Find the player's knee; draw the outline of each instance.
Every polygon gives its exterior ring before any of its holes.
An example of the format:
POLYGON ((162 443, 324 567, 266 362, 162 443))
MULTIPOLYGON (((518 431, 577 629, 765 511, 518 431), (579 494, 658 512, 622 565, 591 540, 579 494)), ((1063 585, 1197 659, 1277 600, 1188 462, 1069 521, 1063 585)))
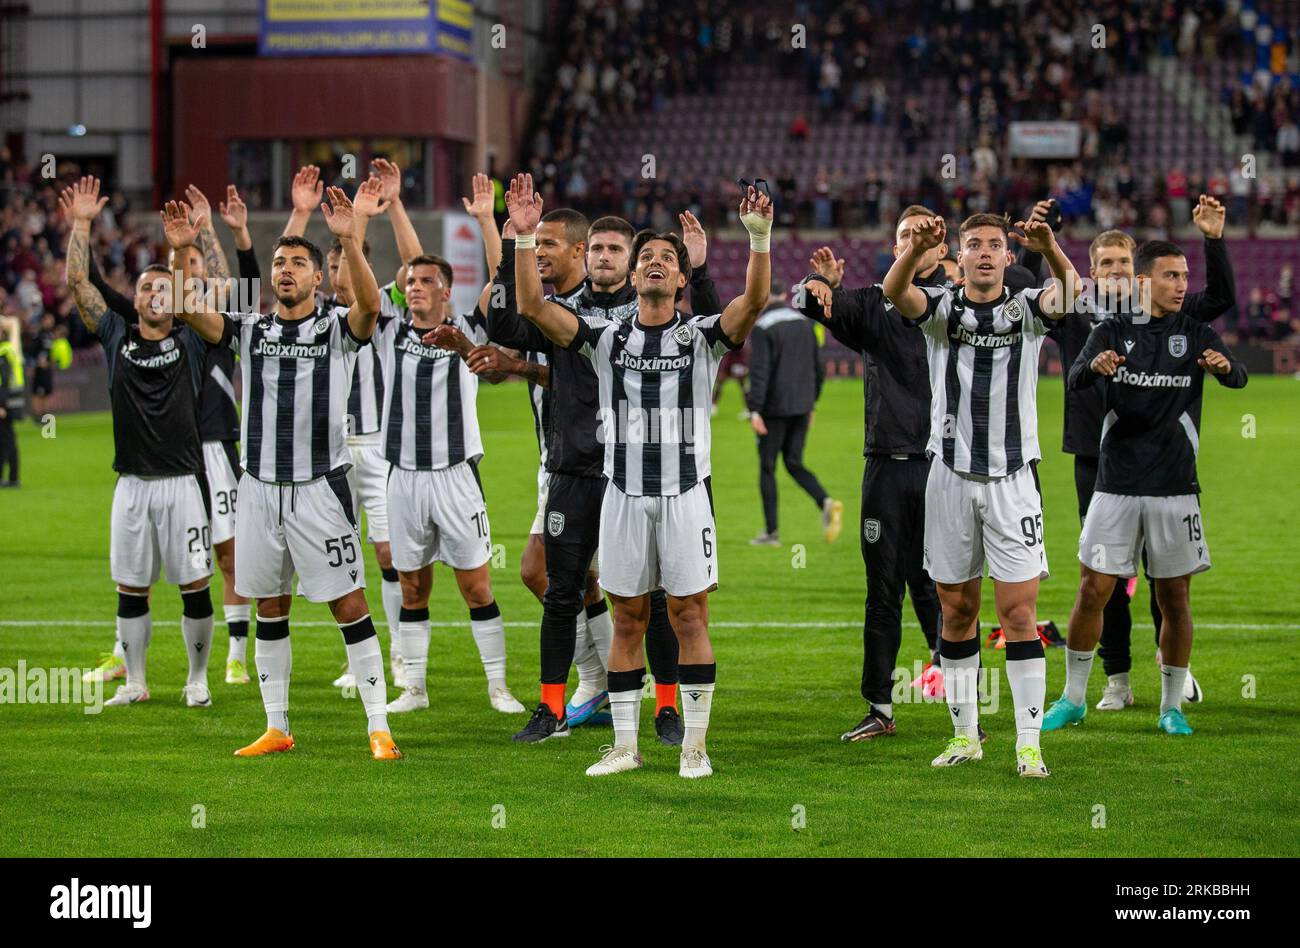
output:
POLYGON ((230 582, 234 575, 235 569, 235 560, 233 543, 224 543, 216 548, 218 566, 224 577, 230 582))
POLYGON ((487 577, 484 576, 461 584, 462 596, 467 606, 471 609, 481 608, 490 605, 494 600, 490 582, 487 577))
POLYGON ((544 608, 548 613, 558 616, 577 616, 584 606, 584 585, 581 576, 563 575, 551 575, 542 598, 544 608))
POLYGON ((213 616, 214 612, 211 599, 209 584, 205 580, 199 588, 181 587, 181 593, 183 614, 186 618, 195 619, 203 619, 213 616))
POLYGON ((361 619, 369 613, 369 609, 363 593, 358 589, 351 592, 330 604, 331 611, 337 623, 344 624, 355 622, 361 619))
POLYGON ((1093 571, 1084 567, 1084 572, 1081 578, 1079 590, 1079 600, 1081 605, 1091 611, 1103 609, 1109 599, 1115 583, 1114 578, 1093 571))
POLYGON ((701 600, 696 597, 678 600, 669 609, 673 630, 681 641, 707 636, 707 599, 701 600))
POLYGON ((399 581, 401 586, 402 602, 403 608, 418 609, 427 607, 431 583, 425 581, 419 573, 409 573, 399 572, 399 581))

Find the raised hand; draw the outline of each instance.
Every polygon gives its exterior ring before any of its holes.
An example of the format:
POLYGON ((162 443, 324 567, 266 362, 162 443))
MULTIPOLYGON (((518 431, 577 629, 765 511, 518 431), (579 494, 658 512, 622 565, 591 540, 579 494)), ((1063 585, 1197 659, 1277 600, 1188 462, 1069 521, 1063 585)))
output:
POLYGON ((1045 199, 1036 202, 1029 218, 1032 221, 1036 221, 1045 222, 1052 206, 1052 199, 1045 199))
POLYGON ((295 174, 291 189, 291 202, 294 210, 310 214, 321 200, 323 189, 323 182, 320 178, 320 169, 316 166, 304 166, 295 174))
POLYGON ((1041 220, 1036 220, 1032 218, 1028 221, 1018 221, 1013 227, 1024 232, 1023 237, 1013 230, 1008 233, 1009 238, 1030 250, 1039 253, 1045 253, 1051 248, 1054 238, 1050 226, 1041 220))
POLYGON ((236 186, 232 184, 227 186, 226 193, 226 200, 219 203, 219 213, 224 222, 234 231, 246 229, 248 212, 245 204, 238 193, 236 186))
POLYGON ((502 228, 502 239, 515 239, 516 233, 513 222, 508 217, 502 228))
POLYGON ((531 174, 518 174, 512 180, 505 196, 507 209, 511 222, 515 225, 516 234, 532 234, 540 221, 543 208, 543 198, 535 193, 531 174))
POLYGON ((64 189, 60 194, 58 200, 65 216, 71 221, 91 221, 96 217, 108 201, 108 197, 99 198, 100 180, 92 176, 85 176, 73 185, 64 189))
POLYGON ((751 185, 746 195, 742 199, 739 206, 739 213, 742 223, 753 236, 754 232, 751 225, 758 226, 758 221, 767 221, 767 232, 770 232, 773 210, 772 199, 766 194, 758 191, 751 185))
POLYGON ((682 229, 683 241, 688 251, 688 258, 692 268, 698 268, 705 264, 707 257, 707 239, 705 231, 702 225, 690 210, 679 214, 679 222, 682 229))
POLYGON ((389 203, 383 200, 384 186, 381 180, 377 177, 372 175, 360 184, 354 197, 353 205, 356 213, 369 218, 384 213, 387 209, 389 203))
POLYGON ((910 246, 918 256, 944 243, 946 239, 946 224, 942 216, 936 216, 914 226, 911 233, 910 246))
POLYGON ((193 216, 192 221, 196 228, 201 229, 211 221, 211 208, 207 198, 195 185, 191 184, 186 187, 185 195, 192 209, 193 216))
POLYGON ((1218 239, 1222 238, 1226 217, 1226 209, 1223 204, 1213 197, 1201 194, 1197 205, 1193 210, 1193 219, 1195 224, 1207 238, 1218 239))
POLYGON ((402 182, 402 177, 400 169, 395 163, 382 158, 377 158, 372 161, 373 170, 372 175, 378 178, 382 185, 381 202, 384 207, 395 201, 399 201, 402 182))
POLYGON ((845 270, 845 261, 842 257, 837 259, 829 247, 821 247, 814 252, 809 262, 814 272, 823 277, 830 283, 832 288, 837 288, 841 285, 845 270))
MULTIPOLYGON (((326 190, 330 203, 322 202, 321 209, 330 232, 340 238, 354 234, 358 215, 352 202, 341 188, 331 186, 326 190)), ((358 190, 358 195, 366 187, 364 182, 362 188, 358 190)))
POLYGON ((824 317, 828 318, 832 317, 832 306, 833 292, 831 288, 822 282, 814 280, 809 280, 802 284, 805 292, 815 298, 821 306, 824 317))
POLYGON ((184 202, 168 201, 160 213, 167 241, 174 250, 180 250, 196 244, 199 227, 193 222, 191 206, 184 202))
POLYGON ((476 172, 472 179, 472 197, 462 197, 462 201, 467 213, 478 220, 492 219, 495 200, 494 190, 490 180, 486 174, 476 172))
POLYGON ((1090 366, 1095 373, 1107 377, 1112 376, 1116 373, 1118 366, 1125 362, 1125 357, 1112 350, 1106 350, 1094 358, 1090 366))
POLYGON ((1226 356, 1216 350, 1207 347, 1198 361, 1198 365, 1208 372, 1215 375, 1227 375, 1231 370, 1232 366, 1226 356))

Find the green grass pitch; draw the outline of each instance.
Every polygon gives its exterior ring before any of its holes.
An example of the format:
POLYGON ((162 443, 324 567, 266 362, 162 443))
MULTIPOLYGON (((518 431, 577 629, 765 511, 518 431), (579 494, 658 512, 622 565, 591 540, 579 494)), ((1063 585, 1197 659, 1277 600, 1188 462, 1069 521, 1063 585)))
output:
MULTIPOLYGON (((837 737, 864 712, 858 690, 864 581, 855 528, 861 475, 861 382, 828 382, 811 435, 807 461, 849 513, 843 538, 827 547, 811 502, 781 472, 781 549, 752 549, 747 542, 760 529, 756 451, 733 387, 714 426, 713 461, 722 587, 710 600, 720 678, 709 741, 717 775, 691 783, 677 778, 677 751, 654 743, 650 701, 642 709, 643 770, 596 781, 583 775, 611 731, 580 728, 567 740, 517 747, 508 738, 525 720, 491 711, 464 607, 448 572, 435 573, 431 652, 432 708, 392 723, 405 760, 385 765, 369 759, 361 707, 330 687, 344 654, 325 607, 296 602, 291 717, 299 744, 292 753, 244 761, 231 754, 265 727, 257 687, 222 684, 225 626, 216 626, 212 708, 188 711, 179 701, 184 670, 175 587, 156 586, 148 704, 88 715, 72 704, 0 704, 0 768, 7 790, 0 798, 0 855, 82 856, 383 855, 1064 855, 1127 856, 1294 855, 1300 842, 1293 802, 1300 766, 1290 746, 1300 719, 1295 525, 1300 504, 1300 381, 1258 376, 1241 393, 1207 385, 1201 464, 1204 520, 1215 568, 1192 583, 1197 638, 1191 664, 1209 699, 1188 709, 1196 735, 1176 740, 1154 730, 1159 690, 1143 585, 1134 612, 1136 708, 1115 715, 1092 711, 1083 726, 1044 736, 1050 781, 1016 778, 1009 690, 1001 675, 1002 709, 983 720, 991 735, 983 762, 949 771, 928 766, 950 732, 943 704, 900 704, 898 737, 845 746, 837 737)), ((105 414, 59 417, 53 439, 27 420, 21 426, 24 488, 0 494, 0 668, 87 666, 111 646, 115 593, 107 574, 112 428, 105 414)), ((534 512, 536 451, 524 389, 505 385, 480 390, 479 410, 487 452, 482 468, 495 541, 505 546, 505 566, 493 571, 494 588, 508 626, 510 685, 524 703, 537 702, 539 606, 518 580, 519 555, 534 512)), ((1071 459, 1060 453, 1061 380, 1044 378, 1038 395, 1050 578, 1042 587, 1038 613, 1064 628, 1077 582, 1077 525, 1071 459)), ((924 643, 907 606, 901 666, 925 658, 924 643)), ((1049 650, 1049 700, 1062 690, 1063 652, 1049 650)), ((1095 704, 1104 681, 1098 662, 1088 699, 1095 704)), ((377 571, 370 553, 367 568, 378 613, 377 571)), ((986 664, 1001 671, 1003 653, 985 650, 986 664)), ((983 622, 995 622, 987 584, 983 622)))

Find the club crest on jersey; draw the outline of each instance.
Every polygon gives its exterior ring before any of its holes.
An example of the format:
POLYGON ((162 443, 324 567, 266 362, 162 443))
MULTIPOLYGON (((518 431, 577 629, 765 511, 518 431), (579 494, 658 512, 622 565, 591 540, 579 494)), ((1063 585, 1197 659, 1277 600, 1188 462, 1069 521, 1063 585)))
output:
POLYGON ((170 352, 175 346, 175 339, 168 337, 161 340, 160 349, 163 352, 170 352))
POLYGON ((1168 350, 1171 356, 1178 358, 1183 356, 1187 351, 1187 336, 1180 334, 1169 336, 1168 343, 1168 350))
POLYGON ((317 320, 313 328, 314 334, 318 336, 329 332, 331 324, 329 318, 322 318, 317 320))
POLYGON ((672 334, 675 341, 682 346, 689 346, 691 339, 691 335, 689 327, 683 324, 675 328, 672 334))
POLYGON ((1024 312, 1023 306, 1018 299, 1012 298, 1003 308, 1003 313, 1009 322, 1018 322, 1023 318, 1024 312))
POLYGON ((864 539, 869 543, 874 543, 878 541, 881 535, 882 529, 880 521, 876 519, 865 519, 863 523, 863 531, 864 539))
POLYGON ((547 526, 548 532, 552 537, 557 537, 563 532, 565 524, 565 516, 563 512, 557 511, 550 511, 547 517, 547 526))

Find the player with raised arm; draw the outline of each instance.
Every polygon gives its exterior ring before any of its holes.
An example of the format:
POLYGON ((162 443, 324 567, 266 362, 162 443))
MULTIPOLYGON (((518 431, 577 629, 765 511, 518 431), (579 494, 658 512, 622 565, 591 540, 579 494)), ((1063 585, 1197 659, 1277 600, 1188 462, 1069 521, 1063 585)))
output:
MULTIPOLYGON (((203 303, 185 308, 180 317, 209 342, 238 347, 248 382, 244 387, 241 438, 244 459, 236 523, 236 580, 239 593, 258 600, 255 663, 268 722, 263 736, 234 753, 241 757, 291 750, 295 743, 287 718, 291 665, 288 615, 295 572, 309 601, 327 602, 342 634, 367 718, 370 750, 374 759, 389 760, 401 757, 388 729, 383 661, 364 593, 364 564, 346 472, 350 462, 342 419, 357 349, 369 345, 380 309, 379 289, 360 249, 365 218, 380 201, 381 184, 369 179, 358 188, 355 205, 340 188, 330 188, 322 209, 329 229, 343 244, 356 301, 344 315, 330 315, 318 309, 314 295, 322 280, 323 257, 318 247, 301 237, 281 237, 274 250, 271 275, 277 305, 272 315, 219 313, 203 303)), ((166 236, 173 249, 184 252, 197 239, 185 205, 169 202, 163 213, 166 236)), ((188 255, 181 252, 182 276, 188 276, 188 255)))
POLYGON ((481 313, 455 317, 449 312, 453 275, 451 265, 442 257, 424 254, 407 261, 405 297, 411 319, 392 319, 381 326, 375 337, 387 384, 381 432, 385 454, 391 466, 387 484, 393 563, 399 573, 403 595, 399 627, 407 684, 404 692, 388 706, 393 713, 428 708, 427 669, 430 636, 429 601, 435 561, 450 566, 469 613, 470 625, 483 665, 491 707, 506 714, 525 711, 507 687, 505 626, 493 594, 489 571, 491 537, 486 503, 477 466, 483 454, 476 409, 478 379, 458 353, 438 345, 435 329, 458 330, 479 344, 486 342, 486 328, 481 313))
POLYGON ((1005 632, 1007 669, 1015 709, 1017 770, 1022 777, 1048 777, 1039 745, 1047 664, 1035 624, 1038 583, 1049 574, 1043 541, 1042 504, 1035 465, 1038 459, 1036 400, 1038 356, 1048 323, 1074 307, 1079 289, 1075 272, 1047 224, 1036 220, 1018 222, 1013 233, 1002 216, 976 213, 961 224, 958 245, 965 285, 959 289, 915 286, 913 278, 925 255, 948 239, 941 217, 920 221, 881 284, 885 295, 907 319, 919 320, 926 336, 931 388, 931 421, 927 451, 933 456, 925 494, 924 563, 936 583, 943 614, 940 650, 945 692, 955 733, 933 766, 952 766, 981 758, 976 685, 980 645, 976 630, 985 562, 994 585, 997 614, 1005 632), (1010 239, 1044 255, 1055 279, 1050 286, 1010 293, 1004 285, 1004 272, 1011 263, 1010 239))
POLYGON ((643 232, 634 240, 632 285, 637 295, 636 315, 627 322, 578 315, 560 303, 544 299, 534 253, 535 229, 542 216, 542 199, 534 193, 531 175, 519 175, 511 182, 506 205, 516 229, 515 276, 519 310, 557 346, 580 352, 593 362, 597 375, 606 485, 600 518, 601 584, 613 602, 615 633, 609 656, 609 688, 615 728, 614 743, 586 773, 595 777, 641 767, 637 743, 643 665, 642 642, 649 614, 649 592, 661 586, 667 594, 671 623, 680 643, 680 685, 685 723, 679 775, 689 779, 713 774, 705 743, 717 672, 708 633, 708 594, 719 582, 710 479, 710 392, 722 354, 743 344, 767 299, 771 276, 769 250, 772 210, 770 199, 750 188, 740 204, 740 216, 752 242, 744 293, 718 314, 685 317, 674 306, 690 280, 689 250, 677 235, 643 232))
POLYGON ((149 700, 145 664, 152 631, 149 595, 161 572, 180 589, 184 609, 181 622, 189 669, 183 697, 188 707, 210 707, 207 670, 213 627, 213 611, 210 594, 211 540, 197 412, 208 346, 194 331, 172 319, 173 277, 164 265, 150 265, 137 281, 133 315, 113 311, 89 280, 90 226, 109 199, 99 197, 99 180, 88 176, 59 194, 60 207, 71 225, 65 274, 84 325, 100 339, 106 353, 114 432, 116 483, 111 518, 110 570, 118 591, 117 635, 123 649, 127 680, 105 705, 121 706, 149 700))
POLYGON ((1138 250, 1133 300, 1150 301, 1149 309, 1115 314, 1099 323, 1070 369, 1068 383, 1073 391, 1099 387, 1103 413, 1097 480, 1078 541, 1082 578, 1068 628, 1066 692, 1049 710, 1045 729, 1084 720, 1086 688, 1095 646, 1102 635, 1103 615, 1118 577, 1135 576, 1143 549, 1161 615, 1160 640, 1162 694, 1157 728, 1168 735, 1193 733, 1181 709, 1193 638, 1189 593, 1191 577, 1211 567, 1199 501, 1200 486, 1196 470, 1204 377, 1207 372, 1226 388, 1244 388, 1247 371, 1208 324, 1191 316, 1185 306, 1188 272, 1182 249, 1166 241, 1149 241, 1138 250))

